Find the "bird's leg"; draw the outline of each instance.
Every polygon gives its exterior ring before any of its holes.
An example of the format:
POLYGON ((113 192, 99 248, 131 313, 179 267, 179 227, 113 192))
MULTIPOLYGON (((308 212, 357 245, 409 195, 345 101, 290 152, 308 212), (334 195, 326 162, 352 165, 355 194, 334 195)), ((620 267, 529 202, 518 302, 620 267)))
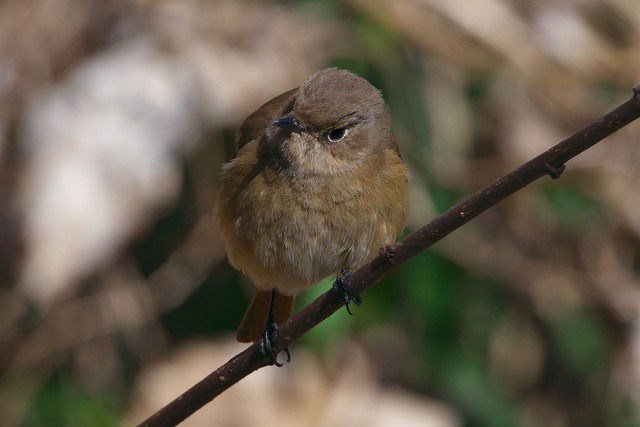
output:
MULTIPOLYGON (((273 351, 278 338, 278 326, 275 320, 273 312, 274 310, 274 304, 276 296, 276 291, 273 289, 271 297, 268 315, 264 330, 259 343, 260 352, 264 355, 268 356, 273 364, 279 367, 283 367, 283 363, 278 362, 276 353, 273 351)), ((283 349, 287 356, 287 362, 291 362, 291 357, 288 348, 283 349)))
POLYGON ((349 314, 353 315, 350 309, 350 303, 352 302, 359 307, 362 303, 362 299, 360 295, 353 295, 345 288, 344 283, 345 278, 351 273, 351 270, 347 268, 342 268, 340 275, 336 279, 333 285, 334 289, 342 294, 344 301, 345 306, 349 314))

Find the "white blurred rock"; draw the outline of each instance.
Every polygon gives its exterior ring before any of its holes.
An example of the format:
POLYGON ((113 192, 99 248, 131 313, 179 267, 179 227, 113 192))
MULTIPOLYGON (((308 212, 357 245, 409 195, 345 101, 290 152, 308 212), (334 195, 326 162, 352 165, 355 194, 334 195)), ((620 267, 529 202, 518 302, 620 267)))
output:
POLYGON ((88 62, 74 73, 67 82, 54 88, 37 103, 27 116, 23 143, 30 161, 26 170, 21 205, 24 215, 27 250, 21 283, 27 293, 41 303, 45 304, 63 290, 67 285, 93 269, 103 260, 114 255, 120 245, 146 221, 151 213, 174 197, 180 185, 177 154, 184 150, 193 139, 189 131, 194 126, 183 83, 188 77, 176 62, 167 61, 155 52, 148 41, 142 40, 116 48, 88 62))

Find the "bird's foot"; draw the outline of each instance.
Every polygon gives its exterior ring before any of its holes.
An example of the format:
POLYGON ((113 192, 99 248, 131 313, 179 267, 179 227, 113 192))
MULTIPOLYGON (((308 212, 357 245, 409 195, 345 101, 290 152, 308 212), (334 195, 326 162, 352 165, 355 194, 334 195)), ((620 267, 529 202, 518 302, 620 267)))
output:
MULTIPOLYGON (((277 355, 274 350, 278 337, 278 325, 273 319, 269 319, 266 324, 263 332, 261 338, 258 342, 260 353, 270 358, 272 364, 278 367, 282 367, 283 363, 278 362, 277 355)), ((288 363, 292 360, 288 348, 284 348, 283 350, 287 356, 286 362, 288 363)))
POLYGON ((348 291, 345 287, 344 281, 351 272, 351 270, 347 268, 344 268, 336 279, 332 287, 337 291, 341 293, 344 300, 345 307, 350 315, 353 315, 350 308, 350 303, 352 302, 359 307, 362 303, 362 299, 360 295, 354 295, 348 291))

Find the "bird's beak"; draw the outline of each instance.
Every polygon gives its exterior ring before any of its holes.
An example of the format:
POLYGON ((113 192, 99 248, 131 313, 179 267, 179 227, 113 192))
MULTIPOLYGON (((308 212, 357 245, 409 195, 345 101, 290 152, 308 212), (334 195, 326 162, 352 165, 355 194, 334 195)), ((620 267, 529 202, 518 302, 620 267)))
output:
POLYGON ((304 129, 300 125, 296 117, 290 114, 284 116, 273 121, 272 124, 283 129, 299 133, 304 129))

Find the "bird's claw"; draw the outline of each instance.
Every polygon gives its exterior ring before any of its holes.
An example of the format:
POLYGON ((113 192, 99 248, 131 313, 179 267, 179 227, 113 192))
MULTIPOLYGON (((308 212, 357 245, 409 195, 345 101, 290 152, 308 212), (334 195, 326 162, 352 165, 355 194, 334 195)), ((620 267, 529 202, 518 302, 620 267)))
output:
POLYGON ((352 302, 359 307, 362 303, 362 299, 360 295, 354 295, 349 292, 346 288, 344 282, 345 278, 351 273, 351 269, 346 268, 342 269, 340 275, 336 279, 333 285, 333 287, 336 291, 340 292, 344 300, 344 304, 349 314, 353 316, 353 314, 350 308, 350 303, 352 302))
MULTIPOLYGON (((274 348, 277 342, 278 332, 278 325, 273 319, 269 319, 266 324, 259 343, 259 349, 262 354, 270 358, 272 364, 278 367, 282 367, 283 363, 278 362, 277 355, 274 351, 274 348)), ((283 349, 287 356, 286 362, 288 363, 292 360, 288 348, 283 349)))

